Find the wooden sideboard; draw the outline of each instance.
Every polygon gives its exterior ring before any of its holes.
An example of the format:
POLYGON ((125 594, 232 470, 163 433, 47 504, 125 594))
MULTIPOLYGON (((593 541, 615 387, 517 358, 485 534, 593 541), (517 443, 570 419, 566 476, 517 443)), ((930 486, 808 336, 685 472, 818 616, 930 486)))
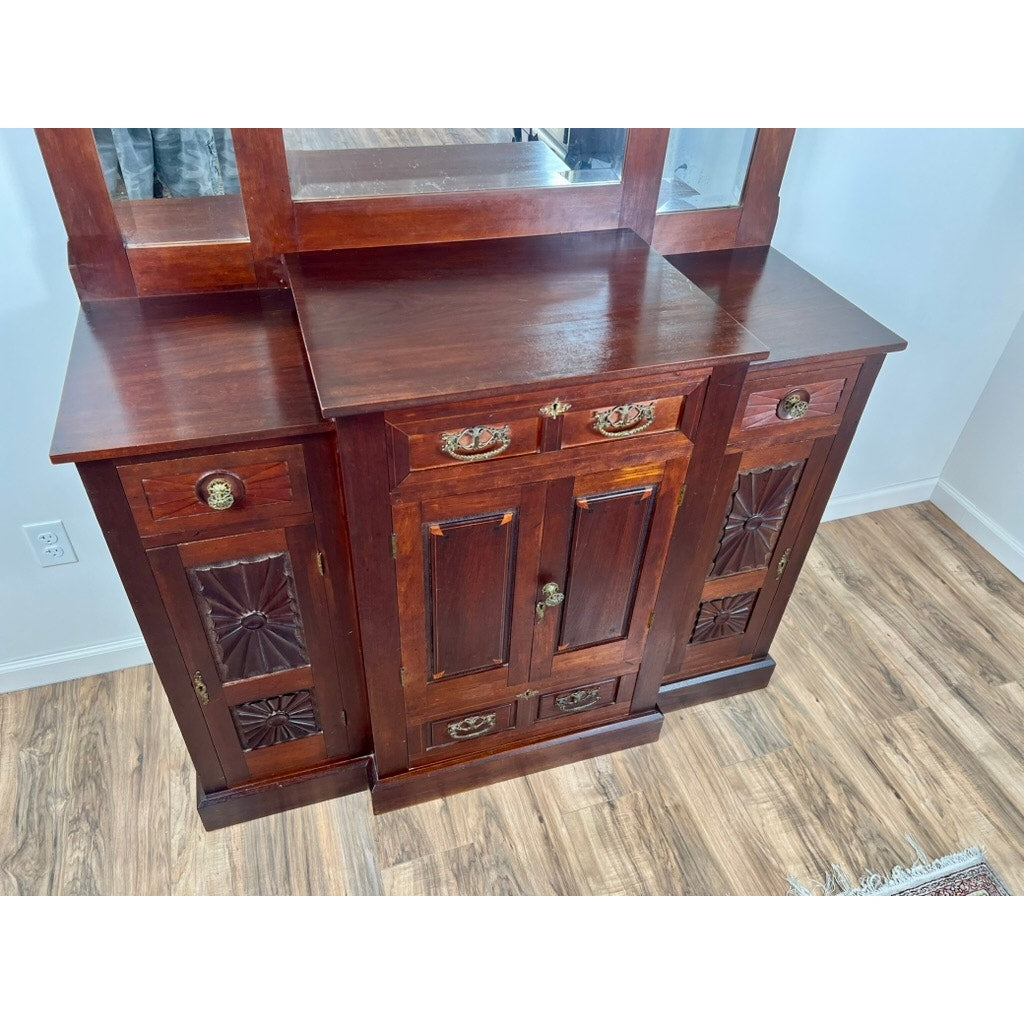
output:
POLYGON ((657 739, 664 712, 766 685, 773 667, 769 648, 884 355, 906 344, 779 254, 763 247, 661 258, 629 230, 288 255, 289 289, 86 302, 77 329, 51 455, 77 464, 197 770, 199 811, 208 829, 370 787, 376 812, 657 739))

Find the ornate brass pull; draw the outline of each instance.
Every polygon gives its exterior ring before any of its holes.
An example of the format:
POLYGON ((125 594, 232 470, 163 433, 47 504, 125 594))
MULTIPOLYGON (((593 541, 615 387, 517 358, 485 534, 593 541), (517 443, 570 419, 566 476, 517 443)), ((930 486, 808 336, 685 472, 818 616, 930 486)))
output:
POLYGON ((503 428, 483 425, 470 427, 458 432, 441 434, 441 449, 443 453, 459 461, 472 462, 494 458, 507 450, 511 443, 510 426, 506 424, 503 428))
POLYGON ((447 734, 454 740, 461 740, 474 738, 486 735, 496 729, 496 712, 491 714, 470 716, 460 721, 447 724, 447 734))
POLYGON ((560 713, 570 713, 582 711, 591 708, 601 701, 601 692, 596 689, 581 689, 555 699, 555 703, 560 713))
POLYGON ((776 410, 777 417, 784 420, 794 420, 802 418, 809 410, 811 396, 807 390, 802 388, 793 390, 784 397, 779 403, 776 410))
POLYGON ((203 706, 207 705, 210 699, 208 689, 204 681, 200 671, 196 671, 193 678, 193 687, 198 699, 203 706))
POLYGON ((551 404, 543 407, 539 411, 541 415, 552 419, 557 418, 571 410, 572 406, 571 403, 563 402, 557 397, 551 404))
POLYGON ((595 412, 593 427, 601 435, 612 438, 633 436, 645 430, 654 422, 656 402, 638 404, 633 403, 595 412))
POLYGON ((792 548, 787 548, 782 555, 778 563, 776 573, 776 579, 781 579, 788 565, 789 559, 792 548))
POLYGON ((542 600, 538 601, 536 608, 537 622, 539 623, 543 621, 547 607, 555 607, 561 604, 565 600, 565 595, 561 592, 557 583, 549 582, 542 587, 542 600))
POLYGON ((235 474, 225 471, 213 471, 200 477, 196 484, 196 492, 200 499, 212 509, 219 511, 227 510, 237 503, 241 503, 245 495, 245 485, 243 480, 235 474))

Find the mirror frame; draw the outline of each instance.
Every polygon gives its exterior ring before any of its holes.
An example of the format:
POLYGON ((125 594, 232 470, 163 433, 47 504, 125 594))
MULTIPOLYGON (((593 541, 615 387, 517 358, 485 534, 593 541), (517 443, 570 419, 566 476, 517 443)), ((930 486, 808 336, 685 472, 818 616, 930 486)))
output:
POLYGON ((408 244, 630 227, 663 255, 769 244, 778 215, 779 189, 796 129, 759 129, 740 207, 656 214, 656 206, 670 129, 629 128, 621 183, 607 184, 297 202, 292 199, 282 129, 232 129, 249 239, 125 245, 120 223, 105 184, 91 129, 36 129, 43 157, 69 237, 69 267, 82 300, 286 286, 281 259, 286 252, 408 244))

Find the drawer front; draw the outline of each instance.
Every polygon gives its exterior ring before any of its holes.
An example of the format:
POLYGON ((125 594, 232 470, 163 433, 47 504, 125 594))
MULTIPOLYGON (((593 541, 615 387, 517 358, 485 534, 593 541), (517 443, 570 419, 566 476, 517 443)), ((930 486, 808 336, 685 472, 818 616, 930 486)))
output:
POLYGON ((615 703, 620 681, 616 678, 553 693, 542 696, 538 703, 537 720, 566 719, 587 711, 605 707, 615 703))
POLYGON ((429 750, 454 745, 464 745, 511 729, 515 723, 515 707, 512 703, 432 722, 427 725, 427 744, 429 750))
POLYGON ((310 512, 310 504, 302 445, 285 446, 120 466, 117 470, 140 532, 143 536, 153 536, 187 529, 225 524, 238 525, 273 517, 310 512))
POLYGON ((544 457, 548 462, 560 452, 602 445, 636 456, 652 448, 689 450, 697 423, 708 373, 702 370, 685 373, 662 374, 652 378, 594 385, 575 385, 518 396, 391 412, 386 415, 392 487, 398 488, 411 475, 423 473, 434 479, 433 473, 448 468, 487 467, 501 462, 544 457))
POLYGON ((686 399, 679 395, 655 398, 640 394, 616 401, 613 396, 608 404, 587 403, 584 408, 574 408, 563 416, 561 447, 566 448, 613 442, 621 443, 630 438, 648 437, 675 431, 682 431, 681 418, 686 399))
POLYGON ((762 437, 773 440, 812 436, 830 433, 837 429, 857 376, 859 364, 802 370, 798 367, 752 374, 748 377, 732 434, 733 441, 762 437))
POLYGON ((465 467, 536 454, 542 448, 543 420, 536 402, 499 403, 464 404, 444 409, 429 409, 387 414, 388 436, 392 465, 392 483, 399 484, 408 474, 432 469, 465 467))

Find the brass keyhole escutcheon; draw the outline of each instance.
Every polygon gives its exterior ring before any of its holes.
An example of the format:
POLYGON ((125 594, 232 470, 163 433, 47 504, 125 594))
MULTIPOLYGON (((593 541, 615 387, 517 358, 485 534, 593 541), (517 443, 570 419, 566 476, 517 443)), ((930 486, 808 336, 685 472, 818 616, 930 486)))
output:
POLYGON ((544 585, 541 591, 542 599, 537 603, 536 607, 537 623, 543 622, 547 607, 555 607, 561 604, 565 599, 565 595, 561 591, 557 583, 553 582, 549 582, 544 585))
POLYGON ((211 510, 224 511, 242 502, 245 495, 245 485, 243 480, 235 474, 228 471, 213 471, 200 477, 196 484, 196 494, 211 510))

